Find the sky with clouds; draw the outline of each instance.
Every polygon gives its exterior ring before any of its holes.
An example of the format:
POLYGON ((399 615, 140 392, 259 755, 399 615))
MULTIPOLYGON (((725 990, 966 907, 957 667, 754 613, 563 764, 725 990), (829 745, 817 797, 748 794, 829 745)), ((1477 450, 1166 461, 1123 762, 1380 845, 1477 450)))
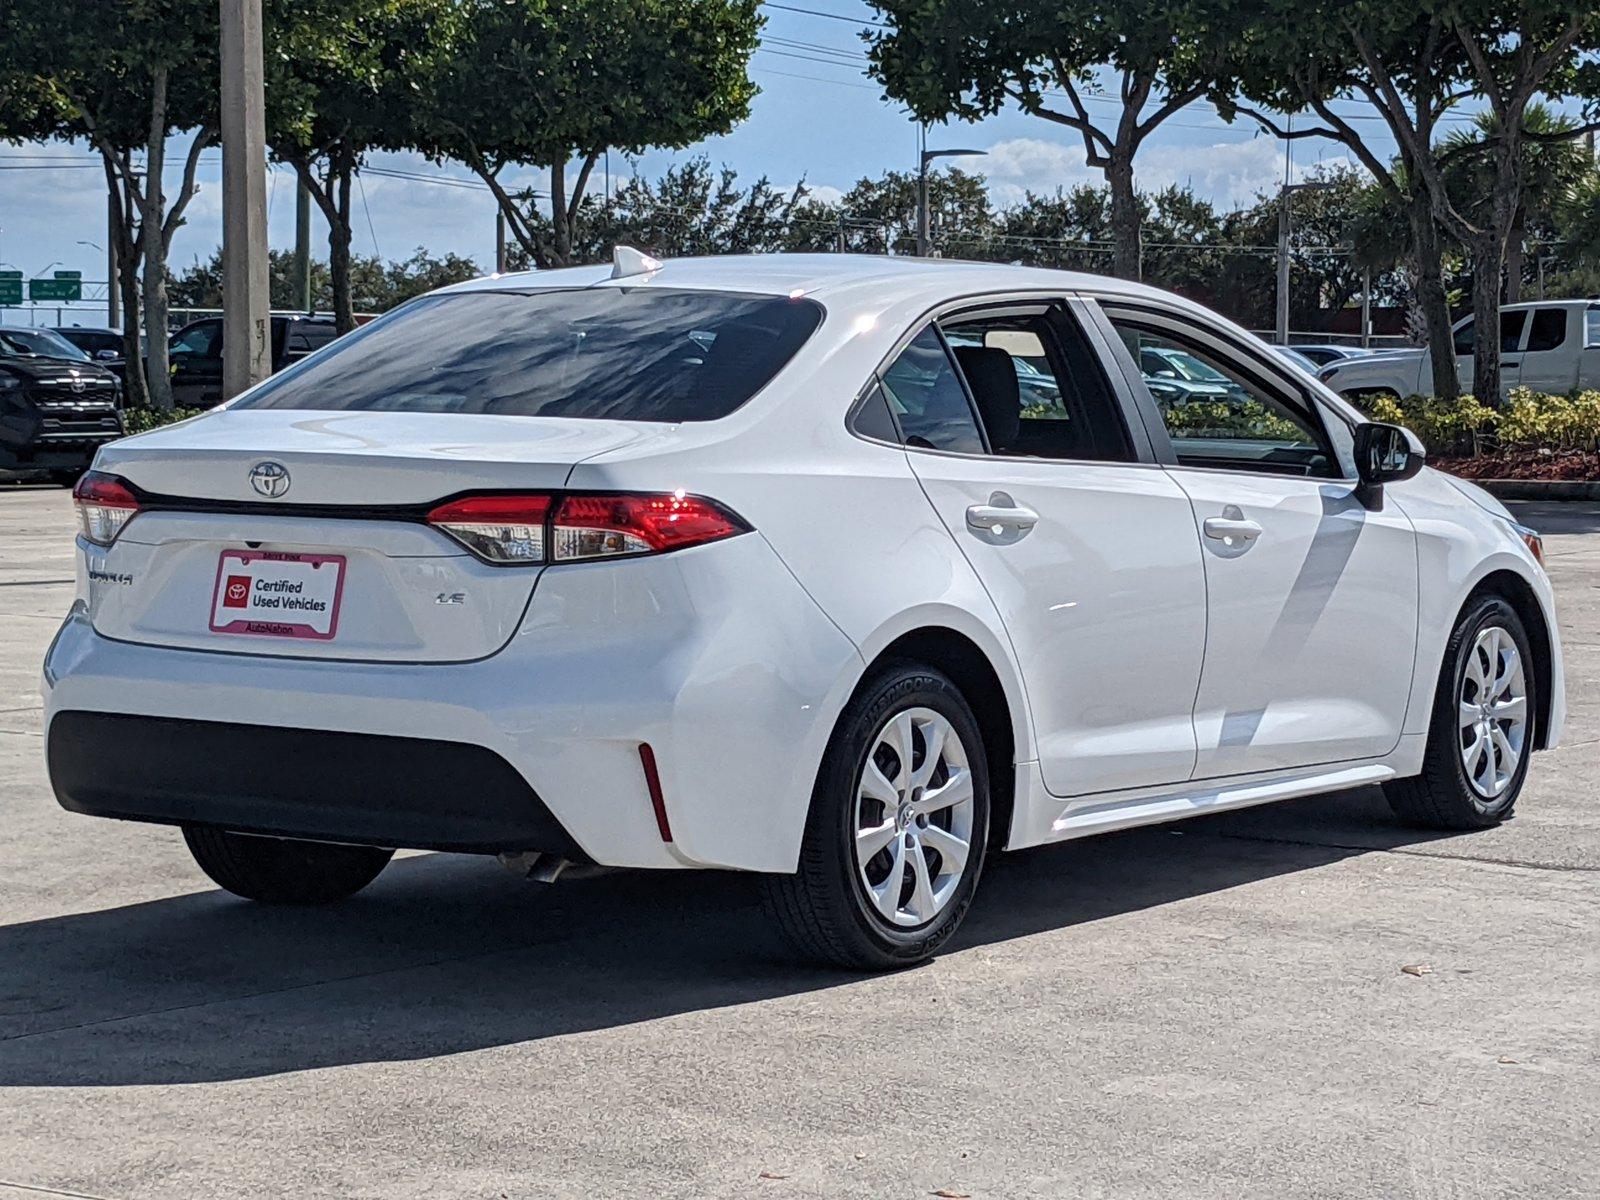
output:
MULTIPOLYGON (((918 131, 907 115, 862 74, 861 31, 873 13, 860 0, 798 0, 786 8, 769 5, 763 44, 752 59, 751 74, 762 90, 749 119, 729 134, 674 153, 648 153, 633 162, 613 153, 609 166, 613 181, 635 171, 652 177, 674 162, 701 154, 751 180, 763 175, 781 186, 801 180, 828 197, 888 169, 915 170, 918 131)), ((0 146, 0 263, 31 276, 62 268, 81 270, 86 281, 105 279, 105 193, 98 161, 84 144, 0 146)), ((355 252, 402 260, 420 246, 436 254, 456 252, 493 267, 495 206, 460 164, 433 164, 414 154, 372 155, 357 195, 355 252), (381 174, 389 170, 425 175, 431 183, 381 174)), ((1202 102, 1186 109, 1159 129, 1142 149, 1135 168, 1142 188, 1185 184, 1222 207, 1242 205, 1279 186, 1285 170, 1285 144, 1242 121, 1230 127, 1202 102)), ((928 145, 986 149, 987 156, 963 164, 986 175, 997 204, 1083 182, 1099 182, 1099 173, 1087 167, 1076 133, 1012 109, 979 123, 933 128, 928 145)), ((198 177, 201 188, 173 245, 173 270, 210 256, 220 241, 220 152, 206 152, 198 177)), ((294 190, 292 175, 280 167, 270 178, 269 238, 274 248, 293 246, 294 190)), ((1293 144, 1291 173, 1298 178, 1315 163, 1346 160, 1342 146, 1307 139, 1293 144)), ((170 188, 176 188, 186 139, 177 139, 169 152, 170 188)), ((325 255, 325 231, 316 217, 315 246, 325 255)))

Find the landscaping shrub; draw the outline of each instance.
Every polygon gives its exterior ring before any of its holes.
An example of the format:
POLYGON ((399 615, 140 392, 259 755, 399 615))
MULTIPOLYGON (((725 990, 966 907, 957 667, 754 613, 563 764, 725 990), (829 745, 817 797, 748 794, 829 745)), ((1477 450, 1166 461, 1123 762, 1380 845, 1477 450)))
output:
POLYGON ((148 408, 128 408, 123 414, 125 428, 129 435, 145 432, 149 430, 201 415, 210 410, 201 408, 176 408, 167 413, 148 408))
POLYGON ((1503 408, 1488 408, 1469 395, 1452 401, 1416 395, 1398 401, 1388 396, 1364 400, 1362 406, 1373 420, 1405 425, 1420 437, 1430 454, 1449 457, 1470 457, 1499 450, 1560 451, 1591 452, 1600 444, 1600 391, 1592 390, 1556 396, 1519 388, 1513 390, 1503 408))

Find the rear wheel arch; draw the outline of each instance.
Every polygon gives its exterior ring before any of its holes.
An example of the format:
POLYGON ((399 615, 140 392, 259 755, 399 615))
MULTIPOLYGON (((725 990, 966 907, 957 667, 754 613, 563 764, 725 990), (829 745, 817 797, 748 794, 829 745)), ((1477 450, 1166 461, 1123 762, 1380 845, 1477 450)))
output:
POLYGON ((895 637, 867 663, 851 699, 887 664, 898 662, 913 662, 940 670, 959 688, 978 721, 988 764, 991 797, 990 844, 999 849, 1009 837, 1016 793, 1017 721, 1019 715, 990 656, 971 637, 947 626, 922 626, 895 637))
POLYGON ((1553 648, 1546 614, 1529 582, 1514 570, 1500 569, 1490 573, 1476 583, 1457 609, 1452 626, 1459 622, 1468 608, 1483 597, 1493 595, 1504 599, 1518 615, 1530 642, 1534 664, 1536 702, 1531 746, 1537 751, 1545 748, 1552 702, 1553 648))

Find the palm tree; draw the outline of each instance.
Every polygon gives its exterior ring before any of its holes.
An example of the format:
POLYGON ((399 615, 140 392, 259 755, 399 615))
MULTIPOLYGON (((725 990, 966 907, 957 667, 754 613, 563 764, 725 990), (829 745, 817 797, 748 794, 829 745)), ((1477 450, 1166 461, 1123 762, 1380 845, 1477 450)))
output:
MULTIPOLYGON (((1558 224, 1559 216, 1584 180, 1595 168, 1582 142, 1572 137, 1557 141, 1541 139, 1571 132, 1575 123, 1535 101, 1527 106, 1522 128, 1535 136, 1527 139, 1523 195, 1508 237, 1502 299, 1509 304, 1519 299, 1523 282, 1529 228, 1552 229, 1558 224)), ((1498 132, 1498 120, 1491 111, 1478 113, 1471 129, 1456 130, 1445 139, 1442 156, 1447 165, 1447 185, 1455 209, 1475 223, 1488 221, 1494 169, 1485 149, 1498 132)))

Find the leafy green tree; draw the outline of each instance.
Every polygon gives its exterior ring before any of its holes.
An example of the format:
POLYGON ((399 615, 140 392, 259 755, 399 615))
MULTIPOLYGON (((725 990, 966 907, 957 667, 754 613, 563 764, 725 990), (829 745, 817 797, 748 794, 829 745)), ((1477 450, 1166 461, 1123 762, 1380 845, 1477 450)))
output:
POLYGON ((1293 134, 1332 137, 1348 145, 1381 185, 1407 206, 1428 323, 1436 394, 1454 396, 1457 386, 1441 273, 1443 231, 1465 246, 1472 259, 1475 330, 1473 391, 1483 404, 1499 404, 1501 275, 1526 185, 1530 142, 1572 138, 1589 127, 1574 125, 1555 134, 1530 130, 1526 115, 1536 95, 1600 97, 1600 10, 1565 0, 1455 0, 1441 4, 1402 5, 1376 0, 1265 0, 1248 10, 1230 10, 1238 24, 1224 34, 1248 48, 1242 79, 1246 95, 1285 111, 1309 105, 1320 124, 1293 134), (1457 103, 1475 95, 1488 104, 1497 132, 1478 147, 1447 146, 1439 136, 1440 119, 1457 103), (1452 201, 1447 173, 1452 161, 1479 153, 1488 167, 1488 197, 1477 216, 1462 212, 1452 201), (1375 140, 1334 108, 1334 101, 1350 98, 1370 102, 1399 151, 1398 172, 1384 159, 1375 140))
POLYGON ((274 0, 268 10, 268 140, 274 158, 292 166, 327 221, 333 314, 341 334, 354 326, 351 271, 352 183, 366 154, 373 149, 402 149, 423 87, 441 56, 449 53, 456 9, 448 0, 274 0))
POLYGON ((1467 62, 1443 15, 1432 6, 1380 5, 1374 0, 1325 0, 1307 5, 1294 0, 1265 0, 1249 9, 1228 9, 1229 21, 1215 32, 1239 45, 1238 98, 1230 89, 1216 88, 1212 97, 1226 118, 1243 111, 1281 137, 1328 137, 1345 145, 1407 220, 1416 302, 1426 324, 1435 395, 1452 398, 1460 392, 1451 340, 1450 308, 1443 281, 1444 244, 1419 159, 1433 156, 1440 121, 1462 97, 1467 62), (1354 121, 1335 105, 1351 99, 1372 105, 1383 122, 1354 121), (1289 128, 1251 104, 1286 113, 1309 108, 1317 121, 1289 128), (1392 156, 1385 143, 1398 142, 1399 154, 1392 156))
MULTIPOLYGON (((1554 113, 1548 106, 1538 102, 1528 105, 1523 126, 1530 138, 1526 146, 1521 199, 1509 229, 1505 257, 1503 298, 1507 303, 1519 300, 1525 273, 1526 244, 1530 227, 1552 229, 1559 208, 1594 169, 1594 162, 1580 142, 1563 138, 1577 123, 1554 113)), ((1499 134, 1498 120, 1492 111, 1479 112, 1472 128, 1452 131, 1444 140, 1446 167, 1442 175, 1453 208, 1480 228, 1491 222, 1494 189, 1492 147, 1499 134)))
MULTIPOLYGON (((376 257, 352 256, 349 270, 355 311, 378 314, 428 291, 481 276, 482 270, 474 260, 453 254, 438 258, 419 247, 407 260, 385 263, 376 257)), ((222 304, 222 270, 220 250, 205 261, 197 260, 185 271, 168 282, 173 305, 179 308, 218 309, 222 304)), ((300 304, 295 255, 287 250, 269 250, 269 283, 271 308, 281 311, 298 311, 300 304)), ((331 273, 324 262, 311 262, 312 299, 315 310, 327 313, 334 303, 331 273)))
POLYGON ((892 98, 901 101, 923 122, 981 119, 1014 102, 1025 111, 1075 131, 1080 136, 1089 165, 1103 172, 1109 189, 1114 273, 1133 280, 1141 277, 1141 214, 1134 178, 1134 156, 1151 133, 1227 74, 1228 43, 1202 36, 1211 23, 1210 6, 1200 0, 1129 0, 1111 5, 1099 0, 1015 0, 982 5, 965 0, 870 0, 890 29, 870 36, 870 69, 892 98), (1116 79, 1115 95, 1101 95, 1097 81, 1106 71, 1116 79), (1105 112, 1092 112, 1089 105, 1109 101, 1105 112))
POLYGON ((586 0, 581 5, 550 0, 458 0, 450 53, 441 56, 423 87, 405 141, 437 159, 463 162, 489 186, 510 231, 529 258, 541 267, 571 263, 580 220, 596 163, 609 147, 636 154, 650 147, 679 148, 730 129, 747 115, 756 89, 746 73, 761 23, 756 0, 586 0), (548 195, 508 185, 501 177, 509 169, 531 167, 548 172, 548 195))
POLYGON ((16 101, 16 73, 30 75, 39 90, 29 105, 32 136, 87 140, 101 155, 114 215, 112 233, 123 278, 119 283, 129 321, 123 332, 131 363, 139 360, 138 320, 141 299, 144 325, 150 331, 145 382, 151 404, 164 410, 172 407, 165 334, 167 320, 166 263, 172 240, 194 195, 199 156, 217 137, 219 7, 208 0, 121 0, 117 3, 52 3, 47 0, 9 0, 0 23, 0 59, 13 82, 0 88, 16 101), (184 130, 194 130, 176 196, 167 195, 164 184, 168 137, 184 130), (134 166, 134 151, 143 153, 143 168, 134 166), (132 283, 139 271, 138 294, 132 283))
POLYGON ((736 172, 725 166, 713 172, 708 159, 701 156, 671 167, 655 182, 636 175, 621 184, 608 202, 591 197, 581 215, 572 254, 576 261, 593 262, 608 259, 615 244, 630 244, 668 256, 770 252, 786 249, 795 214, 808 194, 802 183, 787 191, 774 187, 764 175, 747 188, 738 182, 736 172))

